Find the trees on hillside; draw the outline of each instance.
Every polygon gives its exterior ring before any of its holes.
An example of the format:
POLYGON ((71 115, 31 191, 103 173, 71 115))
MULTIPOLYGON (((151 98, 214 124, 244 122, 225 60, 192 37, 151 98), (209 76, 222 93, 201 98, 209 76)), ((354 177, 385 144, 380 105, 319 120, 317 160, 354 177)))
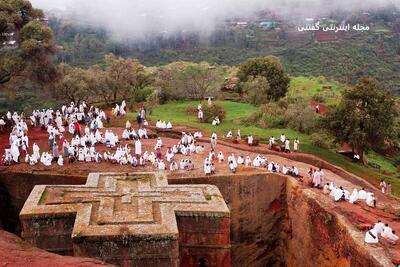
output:
POLYGON ((223 73, 222 69, 212 66, 207 63, 201 63, 183 62, 179 61, 158 68, 153 74, 153 85, 159 92, 159 100, 163 103, 170 100, 191 99, 201 100, 208 94, 212 94, 221 87, 223 80, 223 73))
POLYGON ((106 105, 111 105, 123 99, 128 100, 132 99, 135 100, 140 91, 148 84, 148 78, 142 65, 136 59, 126 59, 109 54, 105 56, 106 66, 104 69, 96 65, 88 69, 83 69, 69 66, 65 64, 61 64, 59 68, 62 76, 55 89, 55 95, 62 98, 66 98, 71 101, 78 102, 84 100, 102 100, 106 105))
POLYGON ((45 83, 53 81, 57 78, 57 71, 51 60, 50 56, 56 52, 56 46, 51 29, 46 24, 42 22, 43 16, 43 11, 33 8, 30 2, 25 0, 2 0, 0 3, 0 85, 6 84, 13 78, 22 75, 34 81, 45 83))
POLYGON ((107 93, 107 98, 111 100, 114 104, 118 99, 126 99, 133 95, 135 95, 139 90, 144 88, 147 84, 147 77, 145 73, 145 67, 141 64, 135 59, 118 57, 112 54, 109 54, 105 56, 106 67, 105 70, 107 77, 108 86, 108 90, 105 92, 102 90, 98 93, 107 93))
POLYGON ((333 110, 325 115, 322 121, 322 125, 332 133, 340 143, 346 142, 351 146, 355 153, 359 154, 362 162, 364 161, 364 153, 367 149, 380 147, 386 142, 393 140, 396 134, 395 123, 399 114, 394 97, 388 92, 380 90, 378 81, 368 78, 362 78, 355 87, 344 92, 342 100, 338 106, 333 110))
POLYGON ((222 73, 219 73, 218 69, 209 65, 205 63, 197 64, 192 63, 184 68, 182 72, 178 73, 177 80, 178 85, 180 93, 184 95, 186 98, 191 99, 202 100, 212 89, 216 89, 216 85, 218 88, 223 82, 223 78, 222 73))
POLYGON ((239 69, 238 76, 243 86, 244 84, 250 80, 255 79, 258 77, 264 77, 268 83, 268 86, 264 86, 263 94, 265 94, 269 100, 278 100, 286 95, 289 85, 289 77, 281 63, 278 57, 269 56, 267 57, 253 58, 246 61, 240 65, 239 69))
POLYGON ((59 68, 61 75, 60 81, 56 85, 56 90, 54 90, 55 96, 58 99, 71 101, 75 103, 78 103, 82 101, 86 101, 89 99, 90 93, 88 92, 89 86, 86 75, 86 70, 78 68, 74 68, 70 66, 65 64, 60 64, 59 68))

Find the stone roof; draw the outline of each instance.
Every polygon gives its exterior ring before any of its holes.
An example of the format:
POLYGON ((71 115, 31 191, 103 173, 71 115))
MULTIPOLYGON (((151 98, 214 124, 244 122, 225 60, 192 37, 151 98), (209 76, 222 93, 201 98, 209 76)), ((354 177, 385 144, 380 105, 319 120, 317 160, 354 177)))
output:
POLYGON ((20 214, 20 219, 63 217, 76 214, 75 222, 72 233, 72 238, 86 237, 91 238, 97 238, 111 236, 126 236, 142 238, 167 239, 177 239, 178 231, 176 215, 187 216, 229 217, 229 210, 218 188, 212 185, 168 185, 167 179, 162 173, 139 173, 131 174, 109 173, 93 173, 89 175, 86 185, 73 185, 69 186, 59 185, 43 185, 35 186, 24 206, 20 214))

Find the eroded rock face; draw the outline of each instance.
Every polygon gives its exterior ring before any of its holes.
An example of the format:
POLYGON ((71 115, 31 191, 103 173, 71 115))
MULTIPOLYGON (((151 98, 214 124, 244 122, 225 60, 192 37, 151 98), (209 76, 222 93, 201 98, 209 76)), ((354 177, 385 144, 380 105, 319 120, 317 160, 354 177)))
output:
POLYGON ((393 264, 387 259, 379 248, 370 248, 363 243, 363 234, 356 230, 340 215, 335 212, 333 207, 334 203, 324 203, 318 194, 307 188, 306 189, 299 187, 296 181, 288 177, 287 188, 287 195, 288 219, 286 229, 287 251, 286 258, 287 266, 325 266, 329 267, 344 266, 360 267, 377 266, 393 266, 393 264))
MULTIPOLYGON (((221 192, 231 212, 230 238, 231 242, 231 266, 353 266, 393 266, 375 247, 372 251, 362 243, 363 232, 355 231, 347 221, 335 211, 333 206, 323 202, 318 194, 310 189, 301 187, 294 179, 280 175, 265 173, 258 174, 211 177, 183 178, 169 179, 169 184, 212 184, 217 186, 221 192)), ((28 175, 29 181, 23 185, 23 194, 31 190, 35 184, 62 184, 62 179, 72 183, 78 183, 78 179, 68 180, 68 178, 28 175)), ((14 198, 20 203, 24 196, 18 195, 18 184, 13 185, 13 180, 22 183, 24 178, 19 179, 15 176, 7 178, 0 177, 2 181, 6 180, 8 189, 11 189, 14 198)), ((7 258, 11 264, 23 262, 13 256, 7 258)), ((3 251, 13 250, 13 245, 6 245, 0 248, 3 251)), ((23 208, 15 205, 16 209, 23 208)), ((42 259, 42 263, 47 261, 42 259)))
POLYGON ((18 237, 8 232, 0 231, 0 262, 2 266, 27 266, 31 267, 54 266, 66 266, 89 267, 112 266, 96 260, 87 258, 68 257, 50 253, 40 249, 33 247, 29 244, 18 237))
POLYGON ((225 176, 182 179, 169 179, 170 184, 176 183, 189 184, 214 184, 219 188, 231 212, 231 248, 232 266, 285 266, 286 242, 283 237, 286 218, 287 214, 286 209, 286 179, 282 176, 277 176, 272 174, 262 173, 263 174, 225 176))

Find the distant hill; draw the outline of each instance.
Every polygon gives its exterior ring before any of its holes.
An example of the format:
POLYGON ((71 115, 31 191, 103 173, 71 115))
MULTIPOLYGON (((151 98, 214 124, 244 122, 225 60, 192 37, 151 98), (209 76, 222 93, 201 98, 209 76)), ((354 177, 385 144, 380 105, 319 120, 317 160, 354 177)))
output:
POLYGON ((388 89, 400 95, 400 17, 387 17, 375 15, 365 21, 372 27, 370 31, 362 33, 335 34, 319 33, 298 33, 293 25, 280 22, 269 28, 255 24, 239 27, 235 26, 220 28, 208 40, 201 40, 197 35, 183 36, 178 35, 167 39, 158 38, 150 39, 140 43, 134 43, 129 41, 116 43, 111 40, 104 31, 90 27, 78 27, 70 21, 66 22, 54 17, 50 19, 50 24, 59 43, 62 47, 56 58, 57 62, 65 62, 76 66, 87 67, 94 64, 103 64, 104 55, 110 52, 120 56, 137 58, 147 66, 156 66, 182 60, 195 62, 206 61, 212 63, 225 65, 237 65, 249 58, 258 56, 271 55, 279 56, 290 74, 294 76, 304 75, 323 76, 353 85, 361 76, 366 75, 377 78, 388 89))

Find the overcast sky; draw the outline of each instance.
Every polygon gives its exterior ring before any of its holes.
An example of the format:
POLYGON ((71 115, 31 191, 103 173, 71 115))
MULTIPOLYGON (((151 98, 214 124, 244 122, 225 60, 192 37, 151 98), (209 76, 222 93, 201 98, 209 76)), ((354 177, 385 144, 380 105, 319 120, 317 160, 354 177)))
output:
POLYGON ((178 31, 193 31, 207 34, 215 28, 216 23, 222 19, 237 16, 245 16, 262 9, 281 10, 284 6, 288 11, 295 7, 304 11, 305 16, 313 12, 334 10, 340 8, 347 10, 358 8, 372 8, 392 3, 400 6, 400 0, 139 0, 31 0, 34 6, 45 10, 60 9, 67 11, 70 16, 77 21, 84 21, 105 28, 116 38, 140 38, 147 34, 163 32, 169 34, 178 31))

